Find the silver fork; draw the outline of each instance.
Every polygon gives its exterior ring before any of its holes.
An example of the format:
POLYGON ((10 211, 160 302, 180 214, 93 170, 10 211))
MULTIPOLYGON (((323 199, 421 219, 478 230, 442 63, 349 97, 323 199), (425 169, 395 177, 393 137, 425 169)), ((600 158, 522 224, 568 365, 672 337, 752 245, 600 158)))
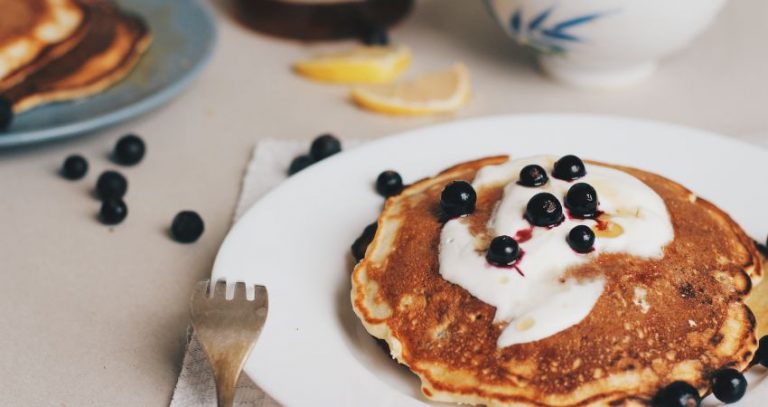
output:
POLYGON ((255 285, 255 299, 250 301, 246 297, 246 284, 241 282, 235 283, 234 296, 231 300, 226 299, 226 281, 220 281, 215 284, 212 295, 210 291, 211 284, 207 280, 198 283, 190 302, 190 312, 195 333, 207 356, 213 371, 216 384, 218 407, 229 407, 233 405, 236 385, 243 366, 262 330, 268 313, 268 295, 265 286, 255 285))

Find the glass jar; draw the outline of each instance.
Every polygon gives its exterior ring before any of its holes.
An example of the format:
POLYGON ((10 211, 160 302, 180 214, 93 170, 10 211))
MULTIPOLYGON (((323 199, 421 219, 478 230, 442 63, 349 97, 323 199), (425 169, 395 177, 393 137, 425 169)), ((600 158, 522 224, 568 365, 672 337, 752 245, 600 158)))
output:
POLYGON ((362 37, 372 29, 389 27, 403 18, 412 8, 413 0, 236 0, 236 16, 247 26, 259 32, 281 37, 308 41, 321 40, 329 40, 362 37))

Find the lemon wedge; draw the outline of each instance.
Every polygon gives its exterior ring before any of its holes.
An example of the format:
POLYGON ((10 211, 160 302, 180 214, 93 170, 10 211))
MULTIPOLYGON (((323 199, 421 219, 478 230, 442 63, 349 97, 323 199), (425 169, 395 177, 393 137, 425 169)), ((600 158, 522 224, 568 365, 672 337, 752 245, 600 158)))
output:
POLYGON ((468 69, 462 64, 457 64, 448 69, 441 71, 429 73, 413 80, 394 84, 353 88, 351 95, 353 101, 363 108, 376 112, 395 115, 424 115, 453 112, 465 104, 470 94, 470 83, 468 69))
POLYGON ((384 83, 394 81, 411 63, 411 53, 409 48, 404 46, 393 47, 379 46, 365 46, 346 51, 322 55, 294 64, 294 71, 301 75, 318 81, 342 83, 384 83))

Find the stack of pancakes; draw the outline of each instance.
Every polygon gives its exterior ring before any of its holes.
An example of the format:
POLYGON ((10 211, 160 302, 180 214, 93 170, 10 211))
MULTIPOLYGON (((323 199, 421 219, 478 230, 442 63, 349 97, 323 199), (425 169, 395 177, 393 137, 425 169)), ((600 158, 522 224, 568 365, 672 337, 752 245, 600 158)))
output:
MULTIPOLYGON (((755 314, 764 313, 768 305, 753 300, 750 294, 762 276, 762 260, 751 240, 727 214, 675 182, 655 174, 633 168, 609 166, 632 175, 652 188, 666 202, 676 238, 664 248, 664 256, 657 260, 616 253, 602 253, 596 260, 569 270, 573 276, 605 275, 607 288, 588 316, 580 323, 542 340, 499 348, 496 343, 504 325, 494 322, 495 308, 472 296, 468 291, 443 279, 439 272, 439 252, 442 223, 440 215, 440 195, 445 185, 454 180, 472 181, 480 167, 507 162, 506 155, 464 163, 407 187, 400 195, 389 198, 379 218, 377 234, 352 275, 352 300, 354 309, 370 334, 387 342, 392 355, 421 378, 423 393, 432 400, 495 406, 609 406, 649 404, 658 390, 677 379, 688 382, 703 394, 710 392, 710 375, 721 368, 747 369, 757 347, 755 314), (646 310, 636 304, 636 287, 645 287, 650 308, 646 310)), ((477 190, 477 206, 473 214, 486 220, 501 196, 500 187, 477 190)))
POLYGON ((132 69, 151 42, 151 36, 146 23, 137 16, 126 14, 107 0, 0 0, 0 92, 0 97, 17 114, 46 103, 78 99, 99 93, 125 77, 132 69))

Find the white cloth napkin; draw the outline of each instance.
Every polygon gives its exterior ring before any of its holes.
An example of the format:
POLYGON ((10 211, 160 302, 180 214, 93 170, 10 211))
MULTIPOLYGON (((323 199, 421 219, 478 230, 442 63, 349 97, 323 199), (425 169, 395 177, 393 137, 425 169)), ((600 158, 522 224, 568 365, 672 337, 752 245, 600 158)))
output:
MULTIPOLYGON (((292 159, 308 150, 308 141, 291 141, 265 140, 259 142, 254 149, 251 161, 246 169, 234 217, 234 222, 262 196, 287 177, 286 171, 292 159)), ((216 407, 216 392, 212 372, 202 348, 190 330, 190 340, 184 357, 180 375, 175 388, 170 405, 172 407, 216 407)), ((234 406, 276 407, 280 406, 243 373, 238 384, 234 406)))

